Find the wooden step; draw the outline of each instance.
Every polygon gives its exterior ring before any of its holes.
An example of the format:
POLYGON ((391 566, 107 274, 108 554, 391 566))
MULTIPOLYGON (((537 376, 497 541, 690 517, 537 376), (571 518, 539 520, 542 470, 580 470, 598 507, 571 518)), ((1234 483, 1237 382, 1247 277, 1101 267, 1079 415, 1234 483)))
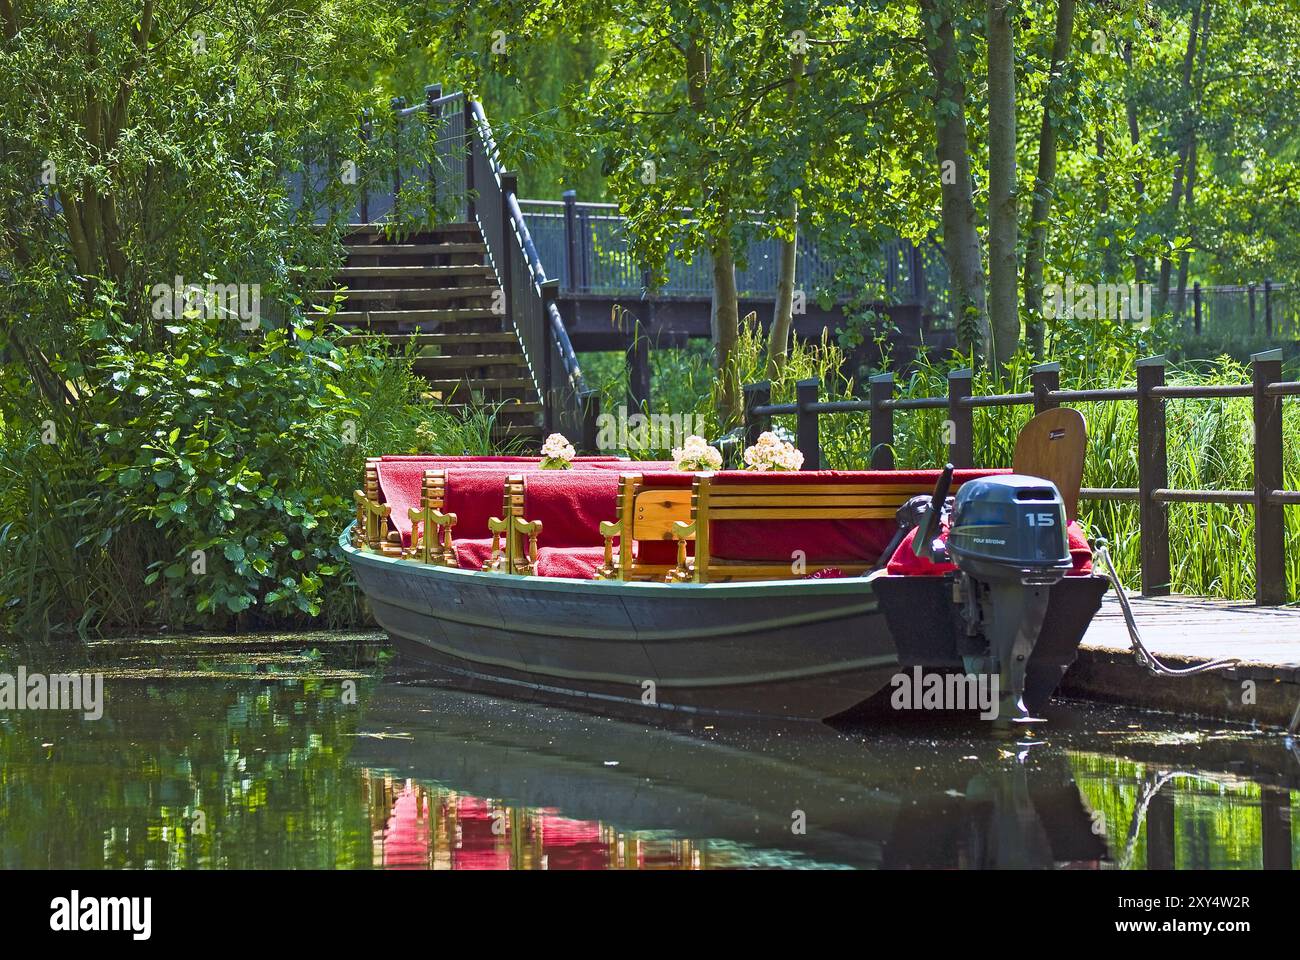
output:
MULTIPOLYGON (((471 234, 476 238, 481 238, 481 232, 476 222, 458 222, 454 223, 441 224, 430 229, 414 231, 413 236, 422 237, 471 234)), ((383 224, 371 223, 351 223, 344 228, 344 235, 384 236, 387 240, 389 235, 383 224)))
POLYGON ((334 275, 340 280, 345 280, 350 277, 375 277, 409 279, 464 277, 494 277, 495 273, 492 267, 477 265, 455 265, 413 266, 400 265, 396 266, 346 266, 338 269, 334 275))
POLYGON ((333 315, 334 322, 344 326, 396 325, 409 324, 414 326, 439 323, 485 320, 502 320, 503 316, 488 309, 462 308, 458 309, 425 309, 358 311, 339 311, 333 315))
POLYGON ((344 249, 347 256, 427 256, 477 254, 484 254, 488 251, 485 244, 470 242, 422 243, 396 244, 378 242, 370 244, 345 245, 344 249))
POLYGON ((545 431, 542 426, 534 424, 503 424, 497 423, 493 425, 492 434, 494 440, 520 438, 541 437, 545 431))
MULTIPOLYGON (((542 413, 544 408, 541 402, 527 401, 506 400, 492 405, 490 409, 496 412, 498 416, 507 415, 512 416, 521 415, 536 415, 542 413)), ((447 408, 462 412, 467 412, 476 408, 470 404, 454 402, 445 404, 447 408)))
POLYGON ((459 355, 443 355, 413 358, 413 370, 425 375, 438 374, 447 375, 459 370, 476 369, 483 367, 504 366, 526 366, 526 361, 521 353, 508 354, 478 355, 469 354, 459 355))
POLYGON ((476 333, 389 333, 351 334, 334 338, 335 344, 344 345, 384 342, 396 345, 437 346, 473 346, 495 344, 518 344, 518 339, 515 334, 506 332, 476 333))
POLYGON ((535 386, 531 378, 474 378, 468 381, 464 378, 452 379, 428 379, 429 390, 449 395, 455 390, 457 398, 468 398, 473 391, 505 390, 534 390, 535 386))
POLYGON ((389 299, 400 300, 423 299, 442 299, 491 298, 500 288, 493 286, 467 286, 465 287, 444 287, 380 288, 376 289, 352 288, 345 290, 321 290, 311 291, 309 295, 315 303, 331 303, 337 294, 347 299, 389 299))

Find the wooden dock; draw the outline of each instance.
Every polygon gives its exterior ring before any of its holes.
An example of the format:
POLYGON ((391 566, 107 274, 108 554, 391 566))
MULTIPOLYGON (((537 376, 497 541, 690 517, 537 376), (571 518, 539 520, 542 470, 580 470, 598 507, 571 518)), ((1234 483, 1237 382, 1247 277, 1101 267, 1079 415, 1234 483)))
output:
POLYGON ((1110 594, 1084 637, 1077 663, 1067 672, 1061 695, 1286 728, 1300 706, 1300 607, 1261 607, 1249 602, 1231 602, 1192 597, 1130 598, 1138 628, 1146 647, 1169 667, 1180 668, 1219 658, 1240 658, 1235 668, 1187 677, 1154 676, 1135 661, 1118 601, 1110 594))

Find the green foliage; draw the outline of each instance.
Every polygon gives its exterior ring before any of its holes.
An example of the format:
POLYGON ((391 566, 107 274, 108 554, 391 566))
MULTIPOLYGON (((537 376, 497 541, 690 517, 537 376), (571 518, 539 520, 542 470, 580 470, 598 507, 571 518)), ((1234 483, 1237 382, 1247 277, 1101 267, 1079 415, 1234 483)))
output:
POLYGON ((460 417, 419 403, 423 381, 412 375, 409 363, 362 347, 340 348, 308 326, 233 335, 215 321, 190 316, 171 324, 165 349, 143 350, 125 333, 87 341, 98 357, 96 381, 86 384, 73 421, 55 431, 55 444, 41 443, 40 423, 6 421, 0 456, 5 482, 0 499, 0 610, 0 628, 28 634, 75 628, 87 632, 165 624, 173 628, 293 623, 316 617, 333 627, 362 621, 359 601, 337 540, 352 511, 351 498, 367 455, 376 452, 490 453, 491 411, 460 417))

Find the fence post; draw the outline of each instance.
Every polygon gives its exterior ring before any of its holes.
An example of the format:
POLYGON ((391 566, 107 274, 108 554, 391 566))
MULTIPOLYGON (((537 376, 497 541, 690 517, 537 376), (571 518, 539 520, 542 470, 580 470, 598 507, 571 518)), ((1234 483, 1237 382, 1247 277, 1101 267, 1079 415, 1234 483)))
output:
POLYGON ((1165 401, 1151 393, 1152 387, 1163 386, 1165 382, 1165 356, 1155 356, 1137 361, 1137 400, 1141 593, 1145 596, 1164 596, 1170 593, 1170 565, 1168 511, 1167 504, 1155 501, 1153 491, 1168 487, 1167 445, 1165 401))
POLYGON ((436 224, 438 220, 437 209, 438 192, 437 183, 441 158, 437 147, 441 140, 440 135, 442 108, 438 102, 442 96, 442 84, 431 84, 425 86, 425 102, 429 126, 434 138, 433 156, 429 165, 430 210, 429 221, 436 224))
POLYGON ((1253 283, 1248 285, 1249 305, 1249 332, 1253 337, 1256 327, 1256 287, 1253 283))
POLYGON ((1033 402, 1035 415, 1058 407, 1059 403, 1050 397, 1050 393, 1060 389, 1060 362, 1049 362, 1034 365, 1030 367, 1031 390, 1034 396, 1033 402))
POLYGON ((400 131, 401 119, 398 115, 398 111, 404 109, 406 101, 404 97, 399 96, 391 98, 390 105, 393 112, 393 132, 392 136, 393 150, 393 217, 395 221, 399 220, 399 197, 402 185, 401 162, 401 144, 400 131))
POLYGON ((746 447, 755 445, 761 433, 770 430, 771 418, 765 414, 757 414, 754 408, 769 404, 771 399, 771 382, 765 381, 744 384, 742 388, 743 397, 744 439, 746 447))
POLYGON ((463 121, 464 127, 466 206, 467 222, 474 223, 477 218, 477 206, 475 190, 475 142, 477 131, 474 123, 473 102, 465 93, 463 109, 464 117, 463 121))
POLYGON ((1193 283, 1194 315, 1194 331, 1197 336, 1201 335, 1202 331, 1202 304, 1201 285, 1199 281, 1193 283))
POLYGON ((543 403, 543 421, 547 435, 555 431, 555 421, 554 410, 557 390, 554 382, 559 373, 563 372, 563 360, 552 338, 550 323, 550 311, 557 298, 558 280, 548 279, 540 284, 542 300, 542 323, 540 355, 537 359, 538 367, 538 379, 541 385, 541 399, 543 403), (553 355, 559 363, 559 370, 552 359, 553 355))
POLYGON ((576 190, 565 190, 562 195, 564 204, 564 255, 565 259, 564 266, 565 287, 568 292, 576 292, 578 288, 576 266, 577 262, 576 253, 577 234, 576 213, 576 190))
POLYGON ((804 455, 803 470, 820 470, 819 419, 817 413, 807 409, 809 405, 817 403, 819 399, 820 382, 819 378, 809 378, 796 382, 796 405, 797 409, 796 444, 798 448, 804 455))
POLYGON ((948 460, 957 468, 967 468, 973 465, 973 409, 960 403, 962 399, 971 395, 973 371, 967 368, 948 372, 948 418, 945 426, 948 442, 948 460))
MULTIPOLYGON (((499 176, 501 192, 502 263, 496 264, 501 277, 505 312, 512 322, 515 320, 514 305, 513 251, 519 247, 518 243, 511 240, 514 229, 508 199, 511 194, 517 194, 517 173, 502 171, 499 176)), ((519 333, 527 343, 535 331, 527 331, 519 329, 519 333)))
MULTIPOLYGON (((368 197, 369 193, 369 184, 366 177, 360 176, 361 189, 360 208, 360 222, 366 224, 370 223, 368 197)), ((371 133, 368 108, 362 110, 359 123, 359 137, 363 145, 363 153, 370 140, 371 133)), ((331 170, 331 176, 335 175, 331 170)))
POLYGON ((870 459, 871 468, 879 470, 894 470, 893 433, 893 409, 885 404, 893 399, 894 377, 892 373, 883 373, 871 377, 869 381, 869 398, 871 403, 869 425, 870 459))
POLYGON ((1264 282, 1264 308, 1265 330, 1266 336, 1271 340, 1273 336, 1272 292, 1272 287, 1271 280, 1267 279, 1264 282))
POLYGON ((581 445, 583 450, 598 452, 598 424, 600 412, 600 396, 598 391, 589 388, 578 396, 582 416, 581 445))
POLYGON ((1252 354, 1254 431, 1254 486, 1256 577, 1256 604, 1263 606, 1274 606, 1286 603, 1285 538, 1284 507, 1269 501, 1270 492, 1283 489, 1283 458, 1282 397, 1266 395, 1266 386, 1282 380, 1282 356, 1280 348, 1252 354))

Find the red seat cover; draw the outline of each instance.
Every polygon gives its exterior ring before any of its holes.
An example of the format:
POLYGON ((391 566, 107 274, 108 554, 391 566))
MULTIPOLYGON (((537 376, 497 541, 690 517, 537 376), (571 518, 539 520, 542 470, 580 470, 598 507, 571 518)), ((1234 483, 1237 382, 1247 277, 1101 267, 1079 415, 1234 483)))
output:
MULTIPOLYGON (((922 576, 941 576, 956 570, 954 563, 936 563, 927 557, 918 557, 911 551, 917 530, 913 528, 902 541, 887 565, 887 572, 891 575, 922 576)), ((1070 521, 1067 528, 1070 555, 1073 562, 1073 567, 1068 576, 1084 576, 1092 573, 1092 553, 1087 540, 1077 521, 1070 521)), ((946 542, 949 529, 945 525, 940 534, 940 539, 946 542)))
POLYGON ((539 547, 536 574, 540 576, 576 579, 594 579, 596 571, 604 564, 604 547, 588 546, 555 547, 539 547))
POLYGON ((604 545, 599 530, 600 521, 614 521, 618 513, 618 474, 607 471, 532 471, 525 476, 524 517, 527 521, 542 521, 539 547, 579 547, 604 545))

